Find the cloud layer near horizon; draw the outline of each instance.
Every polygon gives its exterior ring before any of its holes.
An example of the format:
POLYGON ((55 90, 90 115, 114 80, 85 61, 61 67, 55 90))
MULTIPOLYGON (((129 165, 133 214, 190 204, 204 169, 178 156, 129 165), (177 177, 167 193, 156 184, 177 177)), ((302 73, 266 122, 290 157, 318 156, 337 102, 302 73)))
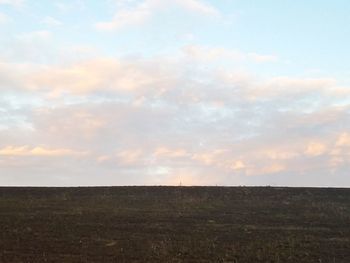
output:
POLYGON ((107 184, 111 183, 140 184, 199 184, 249 184, 263 177, 267 184, 292 184, 288 175, 301 176, 308 178, 315 173, 321 185, 329 181, 328 176, 340 177, 346 174, 350 159, 348 152, 350 148, 349 117, 349 107, 338 103, 349 98, 348 89, 337 86, 335 79, 304 79, 285 77, 276 77, 268 79, 256 79, 249 75, 236 73, 229 70, 205 69, 202 64, 185 57, 172 61, 162 58, 125 60, 115 59, 97 59, 61 66, 31 67, 31 72, 19 65, 2 65, 2 86, 7 86, 8 97, 4 96, 1 102, 1 109, 7 117, 2 121, 0 153, 3 182, 9 184, 18 176, 26 184, 30 184, 23 171, 31 167, 36 177, 41 177, 43 184, 70 184, 72 178, 79 178, 80 184, 107 184), (12 98, 21 96, 27 97, 21 104, 12 98), (90 176, 90 171, 97 171, 99 179, 90 176), (49 174, 65 174, 60 180, 49 174))

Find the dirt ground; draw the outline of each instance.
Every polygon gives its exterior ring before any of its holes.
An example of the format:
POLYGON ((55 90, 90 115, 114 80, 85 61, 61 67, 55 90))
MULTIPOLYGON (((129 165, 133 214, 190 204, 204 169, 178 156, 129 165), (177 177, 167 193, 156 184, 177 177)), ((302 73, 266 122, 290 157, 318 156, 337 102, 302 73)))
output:
POLYGON ((0 188, 0 262, 158 262, 333 262, 350 262, 350 189, 333 189, 250 187, 94 187, 92 188, 0 188))

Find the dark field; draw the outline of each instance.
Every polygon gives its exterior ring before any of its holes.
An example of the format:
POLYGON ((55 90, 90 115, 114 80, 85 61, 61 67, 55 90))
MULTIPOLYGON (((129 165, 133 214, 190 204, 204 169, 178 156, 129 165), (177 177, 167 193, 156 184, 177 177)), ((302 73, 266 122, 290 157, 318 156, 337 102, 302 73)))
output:
POLYGON ((350 262, 350 189, 317 189, 305 188, 239 187, 233 188, 209 187, 100 187, 98 188, 0 188, 0 262, 242 262, 350 262))

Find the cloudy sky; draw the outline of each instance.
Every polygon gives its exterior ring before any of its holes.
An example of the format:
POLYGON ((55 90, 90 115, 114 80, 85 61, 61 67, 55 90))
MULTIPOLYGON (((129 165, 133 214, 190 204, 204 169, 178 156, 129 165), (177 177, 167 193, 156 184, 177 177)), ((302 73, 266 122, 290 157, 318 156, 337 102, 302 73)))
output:
POLYGON ((267 0, 50 0, 0 0, 0 185, 68 186, 89 185, 210 185, 350 186, 350 15, 350 2, 346 0, 321 1, 267 0))

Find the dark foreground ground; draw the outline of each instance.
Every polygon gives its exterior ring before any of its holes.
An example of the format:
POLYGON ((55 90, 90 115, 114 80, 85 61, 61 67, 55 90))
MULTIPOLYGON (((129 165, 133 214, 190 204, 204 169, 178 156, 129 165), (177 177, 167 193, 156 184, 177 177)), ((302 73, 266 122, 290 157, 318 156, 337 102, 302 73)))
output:
POLYGON ((112 187, 108 188, 0 188, 0 262, 241 262, 350 262, 350 189, 273 188, 269 187, 251 188, 241 187, 233 188, 211 187, 112 187))

